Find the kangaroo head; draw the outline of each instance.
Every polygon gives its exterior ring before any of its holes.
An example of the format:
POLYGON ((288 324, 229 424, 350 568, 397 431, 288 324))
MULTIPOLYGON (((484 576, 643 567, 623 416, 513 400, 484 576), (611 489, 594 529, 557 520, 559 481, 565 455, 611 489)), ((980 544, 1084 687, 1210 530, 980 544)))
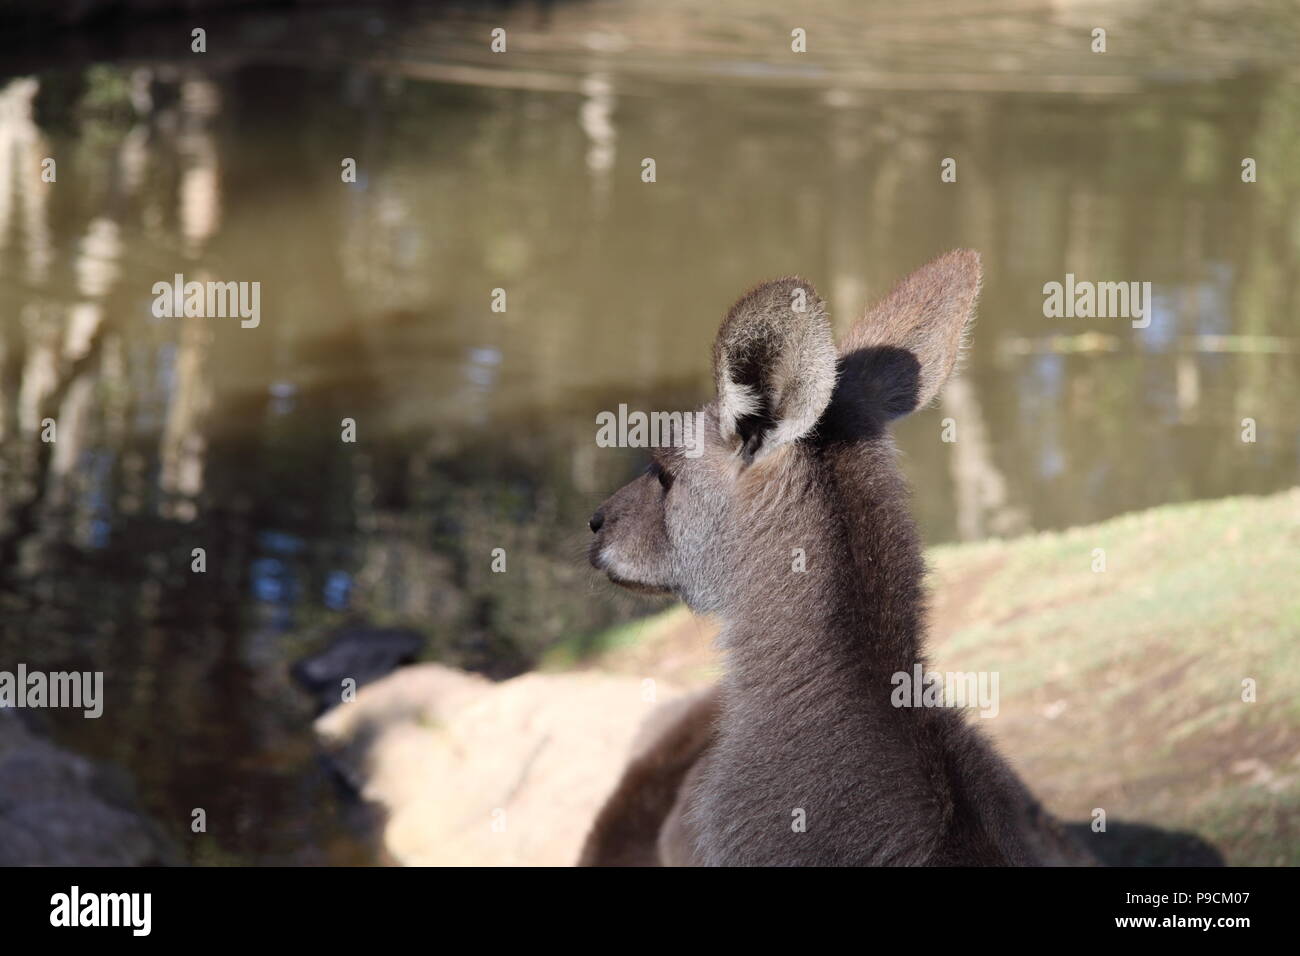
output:
POLYGON ((865 504, 851 497, 892 494, 899 484, 886 425, 932 400, 952 371, 982 278, 975 252, 960 250, 944 255, 908 276, 850 330, 837 351, 824 304, 808 281, 787 277, 760 285, 735 303, 720 327, 712 355, 717 398, 702 409, 695 456, 678 449, 660 449, 646 473, 620 489, 591 517, 590 562, 620 585, 643 592, 675 594, 698 612, 730 615, 759 601, 770 607, 797 576, 788 573, 801 554, 834 561, 852 535, 844 513, 865 504), (845 466, 853 475, 851 496, 846 501, 845 466))

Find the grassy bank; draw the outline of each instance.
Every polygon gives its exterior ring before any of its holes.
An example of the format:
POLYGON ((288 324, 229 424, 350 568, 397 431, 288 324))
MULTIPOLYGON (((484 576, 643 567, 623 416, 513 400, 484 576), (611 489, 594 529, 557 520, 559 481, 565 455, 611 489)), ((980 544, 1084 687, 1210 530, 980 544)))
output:
MULTIPOLYGON (((1216 845, 1230 865, 1300 865, 1300 489, 1275 495, 1160 507, 1091 526, 1011 540, 938 547, 929 552, 933 598, 931 657, 937 669, 999 673, 1000 712, 981 721, 1046 804, 1067 820, 1087 821, 1099 807, 1110 820, 1194 831, 1216 845), (1255 702, 1243 701, 1244 681, 1254 681, 1255 702)), ((546 659, 547 669, 596 669, 654 677, 682 686, 704 684, 717 673, 710 645, 711 626, 677 607, 605 633, 560 644, 546 659)))

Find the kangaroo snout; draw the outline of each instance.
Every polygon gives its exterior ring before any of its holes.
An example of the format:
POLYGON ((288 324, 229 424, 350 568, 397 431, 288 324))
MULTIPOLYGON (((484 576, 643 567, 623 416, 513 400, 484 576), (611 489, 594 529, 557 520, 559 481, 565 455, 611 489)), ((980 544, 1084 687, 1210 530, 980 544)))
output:
POLYGON ((589 519, 588 525, 593 535, 588 552, 589 561, 594 568, 605 573, 611 581, 627 589, 644 593, 662 594, 670 591, 669 580, 668 543, 665 539, 663 501, 665 489, 652 469, 630 482, 603 503, 589 519))
POLYGON ((593 514, 588 522, 588 526, 593 535, 588 548, 588 559, 592 567, 600 571, 609 573, 603 555, 608 529, 606 523, 606 510, 602 507, 593 514), (602 528, 606 529, 606 534, 601 534, 602 528))

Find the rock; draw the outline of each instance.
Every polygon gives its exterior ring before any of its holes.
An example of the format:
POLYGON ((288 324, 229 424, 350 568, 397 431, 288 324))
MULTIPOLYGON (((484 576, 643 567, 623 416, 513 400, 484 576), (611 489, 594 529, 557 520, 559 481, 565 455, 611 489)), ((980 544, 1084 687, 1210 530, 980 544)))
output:
POLYGON ((417 631, 400 628, 376 628, 363 625, 349 625, 332 632, 329 644, 322 650, 299 660, 292 667, 290 673, 296 682, 315 697, 323 708, 333 707, 341 701, 342 682, 348 678, 354 680, 358 688, 390 673, 398 667, 413 662, 424 647, 425 637, 417 631))
POLYGON ((15 712, 0 709, 0 866, 128 866, 178 863, 179 855, 154 824, 135 808, 118 772, 67 751, 29 732, 15 712))
MULTIPOLYGON (((636 677, 598 673, 529 674, 498 684, 439 665, 423 664, 403 669, 364 688, 355 701, 333 709, 316 720, 316 733, 342 773, 363 796, 386 811, 381 841, 395 861, 409 865, 573 865, 597 811, 619 780, 642 722, 658 703, 646 700, 642 681, 636 677)), ((655 697, 666 699, 674 694, 659 681, 655 697)))

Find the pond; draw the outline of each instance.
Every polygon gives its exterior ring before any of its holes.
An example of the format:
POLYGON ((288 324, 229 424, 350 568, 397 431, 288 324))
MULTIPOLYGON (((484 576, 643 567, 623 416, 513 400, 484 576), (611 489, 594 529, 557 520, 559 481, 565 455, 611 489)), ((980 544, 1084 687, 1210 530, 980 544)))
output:
POLYGON ((425 632, 430 657, 503 678, 526 670, 556 640, 601 628, 652 608, 602 585, 584 564, 587 515, 646 461, 643 452, 597 446, 597 415, 619 409, 688 410, 709 399, 711 338, 731 301, 761 279, 798 272, 819 288, 840 331, 906 272, 951 247, 978 248, 986 270, 979 315, 962 372, 939 404, 908 418, 897 431, 927 543, 1063 528, 1167 502, 1278 490, 1296 483, 1300 464, 1300 99, 1295 10, 1255 4, 1251 20, 1205 11, 1161 19, 1155 3, 1103 7, 1108 52, 1091 52, 1097 17, 1086 5, 1023 4, 1004 14, 980 4, 821 3, 795 21, 776 3, 631 2, 407 9, 209 17, 205 53, 191 52, 190 19, 105 26, 6 54, 0 85, 0 665, 104 670, 106 711, 101 721, 49 719, 59 740, 130 769, 144 804, 199 863, 341 863, 373 859, 343 820, 350 811, 312 752, 310 703, 287 681, 287 666, 350 615, 425 632), (1044 285, 1068 280, 1150 283, 1146 327, 1127 318, 1046 317, 1044 285), (159 316, 155 287, 183 281, 259 283, 258 318, 159 316), (188 833, 194 807, 207 809, 208 833, 188 833), (808 53, 791 52, 792 29, 806 30, 808 53), (508 554, 508 574, 491 572, 495 548, 508 554), (495 27, 506 29, 506 53, 489 49, 495 27))

